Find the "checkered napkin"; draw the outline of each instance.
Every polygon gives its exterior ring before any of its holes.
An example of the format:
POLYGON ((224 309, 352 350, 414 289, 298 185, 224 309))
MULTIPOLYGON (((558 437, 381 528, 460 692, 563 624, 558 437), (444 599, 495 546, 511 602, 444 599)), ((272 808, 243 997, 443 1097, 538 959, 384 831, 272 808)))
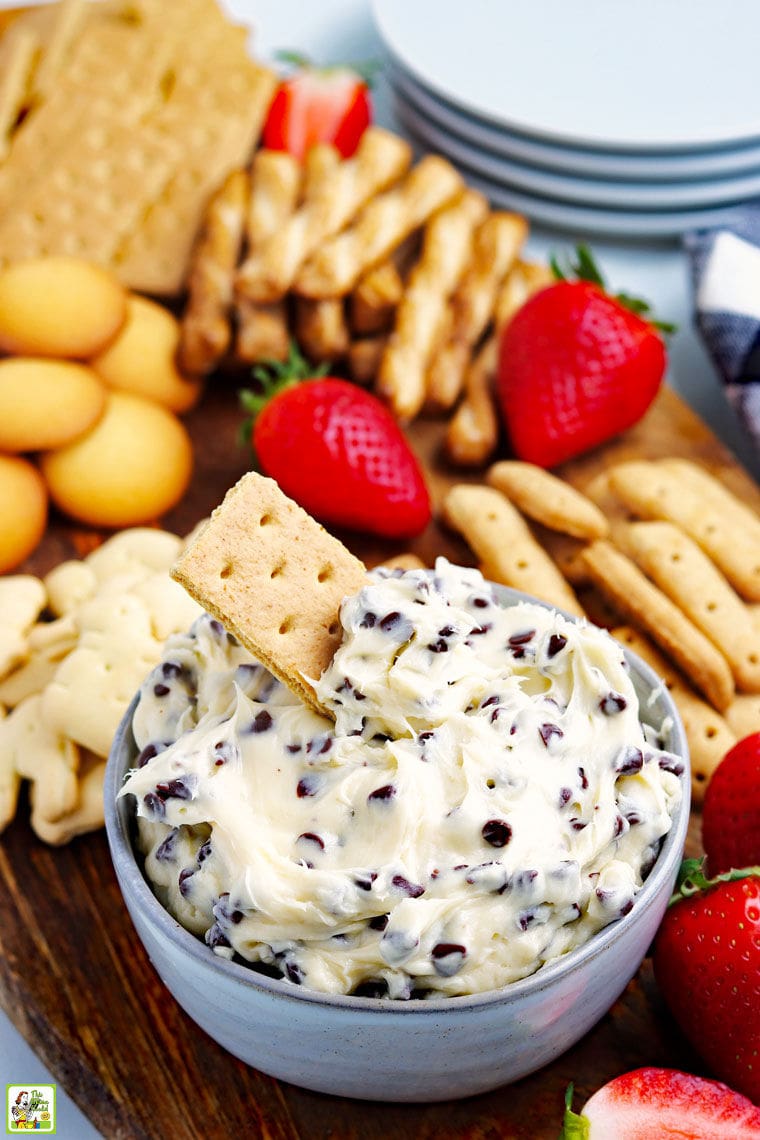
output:
POLYGON ((727 396, 760 453, 760 207, 756 204, 732 216, 730 227, 694 233, 686 236, 685 245, 691 261, 696 322, 709 352, 725 384, 727 396))

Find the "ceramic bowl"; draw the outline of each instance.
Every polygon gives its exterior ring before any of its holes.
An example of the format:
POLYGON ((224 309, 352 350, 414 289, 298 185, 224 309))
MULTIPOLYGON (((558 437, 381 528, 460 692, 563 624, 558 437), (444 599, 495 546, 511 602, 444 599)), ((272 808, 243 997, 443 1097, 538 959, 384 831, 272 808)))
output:
MULTIPOLYGON (((162 980, 189 1016, 230 1053, 271 1076, 325 1093, 363 1099, 416 1102, 446 1100, 480 1093, 526 1076, 552 1061, 576 1042, 605 1014, 636 972, 661 921, 679 867, 689 816, 688 752, 681 722, 668 692, 648 666, 626 650, 644 718, 663 734, 668 749, 684 759, 683 796, 656 862, 629 913, 597 933, 586 944, 530 976, 498 990, 467 997, 398 1001, 365 997, 325 995, 261 975, 243 965, 219 957, 176 922, 155 897, 145 879, 133 845, 134 811, 132 798, 116 796, 138 752, 130 729, 137 696, 132 702, 115 737, 107 768, 105 791, 106 829, 118 881, 134 926, 162 980)), ((499 586, 498 593, 503 605, 534 598, 499 586)))

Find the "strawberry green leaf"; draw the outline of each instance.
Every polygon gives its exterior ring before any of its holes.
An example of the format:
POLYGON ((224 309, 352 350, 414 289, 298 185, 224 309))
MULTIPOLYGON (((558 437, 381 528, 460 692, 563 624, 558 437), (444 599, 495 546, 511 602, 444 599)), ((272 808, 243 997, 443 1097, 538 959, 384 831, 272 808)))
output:
MULTIPOLYGON (((576 262, 569 261, 566 269, 562 267, 556 255, 550 256, 550 266, 555 279, 559 281, 583 281, 595 285, 606 293, 606 284, 589 247, 584 244, 576 246, 576 262)), ((677 330, 677 326, 670 322, 661 321, 653 317, 651 306, 643 299, 624 292, 611 295, 620 305, 639 316, 663 334, 672 334, 677 330)))
POLYGON ((324 65, 317 65, 306 54, 290 49, 279 49, 274 54, 274 58, 279 62, 285 64, 295 71, 308 70, 327 75, 336 71, 351 71, 361 79, 367 87, 371 88, 383 66, 382 61, 378 59, 371 59, 358 62, 349 62, 324 65))
POLYGON ((588 1120, 583 1116, 572 1111, 572 1103, 574 1087, 571 1082, 567 1088, 565 1095, 565 1109, 562 1130, 557 1140, 587 1140, 590 1128, 588 1120))
POLYGON ((704 857, 700 859, 692 858, 684 859, 679 869, 674 892, 669 901, 670 906, 701 893, 721 883, 733 882, 752 877, 760 877, 760 866, 755 866, 732 870, 713 877, 708 877, 705 873, 706 861, 704 857))
POLYGON ((241 446, 249 446, 251 442, 252 429, 256 418, 267 404, 279 393, 307 379, 318 379, 328 374, 329 364, 323 364, 317 367, 312 366, 300 352, 295 341, 291 340, 286 361, 266 360, 252 368, 251 374, 258 387, 256 392, 246 388, 239 391, 238 396, 241 408, 247 415, 239 427, 238 440, 241 446))

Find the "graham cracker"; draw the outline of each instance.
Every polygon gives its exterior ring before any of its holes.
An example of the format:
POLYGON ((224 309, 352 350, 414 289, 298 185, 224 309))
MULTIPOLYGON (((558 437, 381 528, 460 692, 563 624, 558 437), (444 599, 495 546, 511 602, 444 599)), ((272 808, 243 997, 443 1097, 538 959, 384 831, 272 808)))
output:
POLYGON ((366 567, 297 504, 284 495, 275 481, 250 472, 226 493, 225 499, 171 569, 171 574, 186 590, 278 678, 321 715, 333 715, 317 701, 313 685, 330 662, 341 639, 339 609, 343 599, 361 589, 367 582, 366 567))
POLYGON ((36 35, 30 30, 21 29, 8 39, 1 63, 2 73, 0 80, 0 160, 4 160, 10 148, 10 138, 28 96, 31 78, 39 45, 36 35))

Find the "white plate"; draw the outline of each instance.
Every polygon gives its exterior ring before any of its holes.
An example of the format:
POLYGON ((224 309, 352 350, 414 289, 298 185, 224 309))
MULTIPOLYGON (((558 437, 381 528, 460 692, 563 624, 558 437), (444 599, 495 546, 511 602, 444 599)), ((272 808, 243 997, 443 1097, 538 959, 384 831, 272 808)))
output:
POLYGON ((524 134, 573 145, 625 151, 690 150, 760 140, 760 85, 757 81, 757 45, 760 40, 760 4, 753 0, 637 0, 636 5, 617 0, 400 0, 372 0, 377 29, 392 52, 416 78, 465 111, 524 134))
POLYGON ((739 178, 653 184, 581 178, 568 173, 563 175, 512 161, 470 144, 448 130, 443 129, 415 109, 407 96, 402 96, 397 100, 396 113, 403 124, 431 148, 445 154, 459 165, 510 188, 552 197, 574 204, 641 211, 656 210, 678 210, 728 204, 747 200, 760 195, 760 171, 739 178))
POLYGON ((571 170, 594 177, 658 183, 693 178, 727 177, 760 171, 760 145, 748 145, 674 154, 618 153, 550 143, 511 132, 458 109, 418 82, 397 62, 387 69, 389 83, 420 112, 440 126, 502 157, 527 163, 533 166, 565 173, 571 170))

